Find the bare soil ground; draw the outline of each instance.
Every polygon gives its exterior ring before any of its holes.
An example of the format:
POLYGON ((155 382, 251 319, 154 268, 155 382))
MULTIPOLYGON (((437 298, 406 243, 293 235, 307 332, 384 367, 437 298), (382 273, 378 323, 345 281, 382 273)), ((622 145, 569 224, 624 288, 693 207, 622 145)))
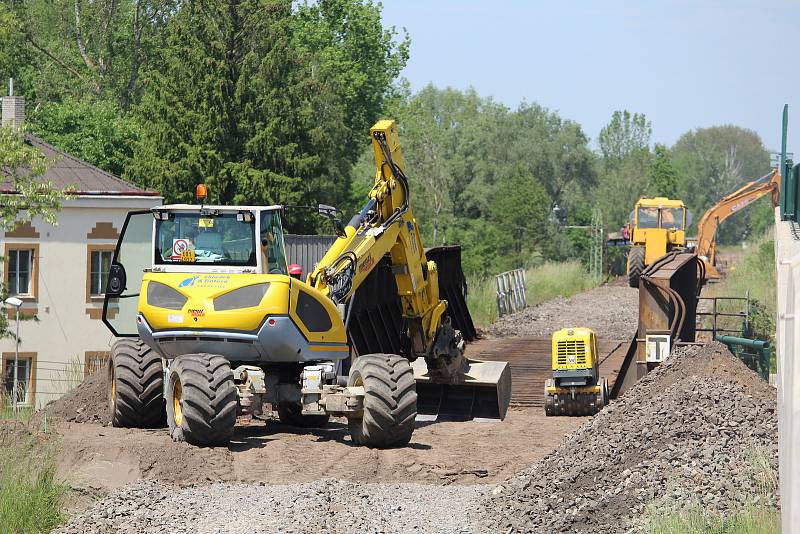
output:
POLYGON ((141 430, 113 428, 99 424, 57 423, 55 427, 63 442, 60 470, 82 493, 102 493, 140 478, 181 485, 227 482, 282 484, 312 481, 327 478, 364 482, 411 482, 442 485, 501 481, 548 453, 569 433, 585 422, 586 418, 546 418, 540 409, 512 409, 504 422, 419 422, 409 447, 399 449, 377 450, 352 445, 343 421, 332 422, 328 428, 308 430, 285 426, 276 421, 256 421, 238 426, 233 440, 228 447, 205 448, 172 442, 166 429, 141 430))
MULTIPOLYGON (((485 532, 483 512, 478 503, 494 488, 549 454, 590 418, 545 417, 541 408, 515 408, 503 422, 418 422, 411 444, 401 449, 377 450, 353 446, 343 420, 334 421, 325 429, 306 430, 283 425, 274 419, 241 421, 229 447, 203 448, 172 442, 166 430, 119 429, 108 426, 105 373, 98 373, 75 391, 47 407, 52 426, 62 442, 59 472, 83 498, 73 501, 73 510, 89 509, 72 518, 60 532, 236 532, 237 504, 246 501, 259 511, 259 525, 275 525, 280 532, 405 532, 419 528, 427 532, 485 532), (225 503, 233 511, 224 523, 215 522, 219 506, 210 506, 209 499, 225 503), (191 519, 175 521, 175 507, 191 511, 191 519), (107 496, 92 506, 91 500, 107 496), (394 496, 402 496, 402 505, 394 496)), ((497 337, 528 335, 549 336, 553 330, 574 325, 593 327, 603 339, 627 339, 636 320, 636 291, 618 282, 568 299, 559 299, 502 319, 489 333, 497 337)))

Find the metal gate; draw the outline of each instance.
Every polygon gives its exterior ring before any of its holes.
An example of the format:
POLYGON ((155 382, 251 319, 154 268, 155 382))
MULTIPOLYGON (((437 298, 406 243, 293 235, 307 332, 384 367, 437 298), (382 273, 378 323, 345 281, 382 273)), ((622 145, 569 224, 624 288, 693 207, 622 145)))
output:
POLYGON ((499 274, 496 277, 498 315, 500 316, 516 312, 521 310, 527 306, 525 288, 525 271, 522 269, 516 269, 499 274))

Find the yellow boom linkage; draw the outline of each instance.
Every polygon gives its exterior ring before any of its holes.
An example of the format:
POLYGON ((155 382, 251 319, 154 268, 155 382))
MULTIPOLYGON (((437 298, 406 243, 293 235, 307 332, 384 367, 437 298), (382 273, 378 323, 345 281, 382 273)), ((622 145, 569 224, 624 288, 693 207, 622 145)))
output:
POLYGON ((370 131, 376 166, 375 180, 366 205, 345 227, 344 234, 330 248, 317 267, 308 277, 308 282, 341 306, 348 302, 352 308, 352 299, 357 289, 384 256, 389 255, 401 304, 406 336, 410 342, 409 354, 403 355, 413 361, 420 405, 440 404, 448 398, 479 404, 491 404, 498 417, 503 418, 511 396, 510 373, 507 362, 482 362, 464 358, 464 342, 460 332, 453 328, 446 314, 447 302, 440 299, 437 267, 435 262, 427 260, 417 223, 410 204, 409 186, 395 122, 389 119, 377 122, 370 131), (454 386, 462 389, 455 395, 441 386, 454 386))

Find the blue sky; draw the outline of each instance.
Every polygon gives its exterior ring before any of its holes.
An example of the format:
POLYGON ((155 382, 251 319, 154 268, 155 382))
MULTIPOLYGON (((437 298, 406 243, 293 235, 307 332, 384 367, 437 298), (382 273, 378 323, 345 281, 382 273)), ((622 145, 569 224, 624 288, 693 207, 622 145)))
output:
POLYGON ((571 1, 384 0, 384 24, 407 29, 411 37, 411 59, 402 74, 416 91, 430 82, 439 87, 474 88, 483 96, 490 96, 514 109, 522 101, 535 102, 581 124, 593 141, 616 109, 645 113, 653 124, 653 141, 670 144, 689 129, 732 123, 758 132, 769 150, 779 150, 782 104, 790 104, 789 148, 800 155, 800 0, 658 1, 571 1))

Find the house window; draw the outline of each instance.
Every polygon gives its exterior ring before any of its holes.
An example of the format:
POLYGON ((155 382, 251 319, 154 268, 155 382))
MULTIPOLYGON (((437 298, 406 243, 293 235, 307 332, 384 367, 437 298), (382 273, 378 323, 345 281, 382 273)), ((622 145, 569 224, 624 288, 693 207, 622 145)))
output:
POLYGON ((38 294, 39 246, 38 244, 7 243, 4 247, 3 279, 5 288, 9 295, 17 296, 29 302, 35 302, 38 294))
POLYGON ((87 377, 93 373, 102 371, 108 360, 110 353, 107 351, 87 351, 85 355, 84 376, 87 377))
MULTIPOLYGON (((27 405, 31 405, 33 400, 33 356, 29 354, 24 356, 21 352, 18 360, 17 381, 17 400, 18 404, 27 405)), ((3 396, 9 405, 13 404, 13 396, 15 359, 13 353, 4 353, 3 357, 3 396)))
POLYGON ((10 295, 17 295, 28 296, 32 295, 32 283, 34 263, 34 249, 11 249, 8 254, 8 260, 9 264, 8 271, 8 291, 10 295))
POLYGON ((113 250, 91 250, 90 255, 90 296, 99 297, 104 295, 109 271, 113 256, 113 250))

